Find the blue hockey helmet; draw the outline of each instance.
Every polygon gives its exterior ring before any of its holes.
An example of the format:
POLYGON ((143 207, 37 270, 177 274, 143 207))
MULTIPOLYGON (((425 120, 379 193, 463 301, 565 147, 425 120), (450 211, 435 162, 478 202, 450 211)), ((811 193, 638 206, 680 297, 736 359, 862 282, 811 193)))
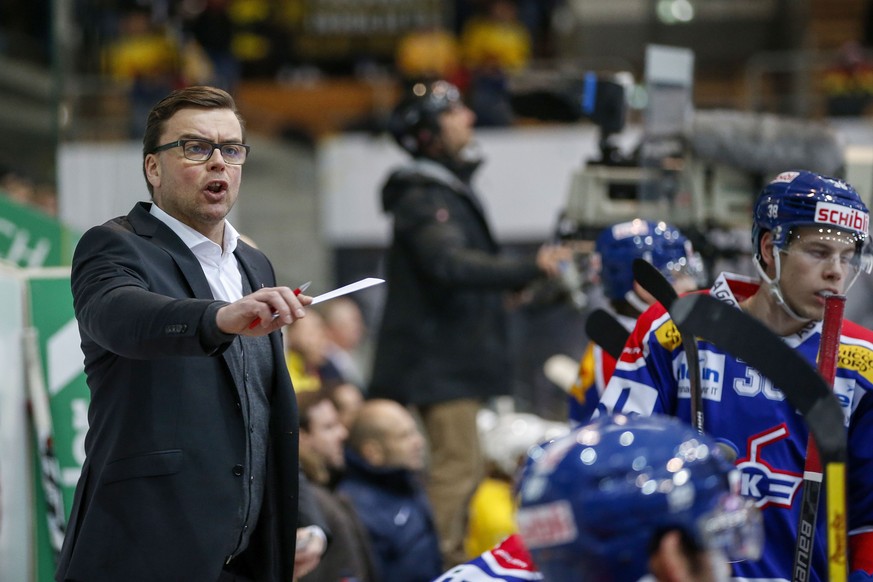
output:
POLYGON ((618 300, 624 299, 633 286, 634 279, 632 269, 633 260, 639 258, 648 261, 657 268, 672 282, 678 273, 685 273, 698 281, 702 273, 702 261, 693 251, 690 241, 676 228, 666 223, 635 219, 630 221, 615 224, 603 230, 595 240, 595 251, 599 255, 601 279, 606 296, 611 299, 618 300))
POLYGON ((755 204, 752 238, 756 256, 760 256, 760 241, 764 232, 771 232, 775 246, 781 250, 788 244, 791 231, 794 227, 815 226, 826 228, 835 228, 849 233, 855 238, 856 246, 860 251, 868 235, 869 223, 869 212, 856 190, 844 181, 807 171, 788 171, 780 174, 764 187, 755 204))
POLYGON ((752 240, 755 251, 755 267, 778 304, 793 318, 802 321, 808 319, 787 303, 781 288, 781 264, 780 253, 774 253, 774 275, 769 275, 762 257, 761 242, 764 232, 770 232, 775 249, 786 251, 791 238, 798 227, 818 227, 818 233, 813 236, 828 238, 835 236, 834 230, 842 237, 849 236, 849 242, 854 242, 856 251, 850 264, 854 272, 849 278, 844 290, 848 291, 862 270, 869 273, 873 267, 873 259, 864 244, 868 237, 869 221, 868 209, 855 189, 844 181, 803 170, 782 172, 766 185, 755 202, 752 240))
POLYGON ((447 111, 463 104, 460 91, 456 86, 448 82, 440 80, 429 83, 415 83, 393 111, 389 123, 390 132, 400 146, 415 157, 422 155, 424 150, 440 132, 439 115, 447 111))
POLYGON ((646 417, 604 416, 545 446, 532 448, 521 477, 517 518, 519 529, 538 569, 549 582, 591 581, 606 582, 637 581, 646 574, 652 544, 667 530, 681 530, 697 549, 719 551, 728 559, 758 559, 763 545, 762 520, 752 500, 738 496, 739 476, 713 440, 673 417, 659 416, 646 417))

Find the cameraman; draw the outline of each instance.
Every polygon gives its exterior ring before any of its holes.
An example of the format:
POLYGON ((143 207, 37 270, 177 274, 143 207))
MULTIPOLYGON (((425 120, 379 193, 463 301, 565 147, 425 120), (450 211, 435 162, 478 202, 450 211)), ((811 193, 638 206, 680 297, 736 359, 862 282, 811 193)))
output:
POLYGON ((480 480, 483 463, 478 444, 476 416, 483 400, 510 391, 512 363, 508 343, 504 291, 517 291, 537 279, 558 276, 561 262, 571 260, 569 248, 543 245, 535 257, 521 259, 503 255, 490 230, 481 202, 471 186, 472 177, 482 160, 473 142, 475 115, 462 101, 457 87, 444 81, 415 84, 392 113, 391 130, 398 144, 413 158, 404 166, 392 172, 381 192, 384 211, 393 215, 393 240, 386 259, 388 293, 377 342, 370 393, 371 397, 392 399, 418 407, 431 448, 427 490, 433 509, 446 568, 464 561, 463 543, 466 505, 480 480))

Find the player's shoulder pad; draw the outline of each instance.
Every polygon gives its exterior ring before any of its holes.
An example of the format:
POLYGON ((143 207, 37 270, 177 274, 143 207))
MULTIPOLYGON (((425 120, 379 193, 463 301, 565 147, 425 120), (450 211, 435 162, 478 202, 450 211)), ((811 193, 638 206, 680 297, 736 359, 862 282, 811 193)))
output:
POLYGON ((652 335, 659 345, 668 351, 672 351, 681 346, 681 337, 678 330, 666 309, 662 304, 656 302, 647 309, 639 318, 626 347, 625 351, 634 346, 642 346, 646 341, 647 336, 652 335))
POLYGON ((523 582, 542 581, 543 577, 535 568, 532 559, 519 534, 512 534, 495 547, 485 552, 476 558, 453 568, 438 578, 433 582, 464 582, 475 580, 481 582, 523 582))
POLYGON ((843 320, 842 333, 843 338, 859 340, 865 341, 871 344, 873 348, 873 331, 849 320, 843 320))

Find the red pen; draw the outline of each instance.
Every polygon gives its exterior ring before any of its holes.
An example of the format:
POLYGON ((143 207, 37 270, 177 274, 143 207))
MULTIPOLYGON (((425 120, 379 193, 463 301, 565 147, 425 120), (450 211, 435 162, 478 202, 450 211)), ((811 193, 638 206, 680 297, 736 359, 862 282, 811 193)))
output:
MULTIPOLYGON (((311 281, 307 281, 298 287, 293 290, 295 296, 299 295, 305 291, 311 285, 311 281)), ((253 329, 261 323, 261 318, 258 317, 251 322, 248 329, 253 329)), ((272 319, 275 320, 279 315, 277 312, 272 315, 272 319)))

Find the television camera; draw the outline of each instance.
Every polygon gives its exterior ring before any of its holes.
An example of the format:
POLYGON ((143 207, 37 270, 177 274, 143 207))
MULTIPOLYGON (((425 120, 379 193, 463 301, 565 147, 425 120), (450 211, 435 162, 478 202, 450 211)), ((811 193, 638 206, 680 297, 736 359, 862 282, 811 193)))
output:
POLYGON ((574 244, 580 269, 584 270, 596 236, 605 226, 636 218, 663 220, 679 227, 702 256, 707 280, 724 269, 753 276, 752 263, 746 259, 752 252, 750 230, 753 201, 767 179, 779 172, 797 167, 839 177, 845 170, 844 154, 833 132, 821 123, 788 119, 774 115, 723 110, 694 111, 692 104, 693 53, 682 48, 650 46, 647 51, 645 87, 635 87, 630 73, 583 72, 575 77, 564 74, 534 76, 514 84, 511 102, 518 115, 542 120, 572 122, 587 119, 599 128, 599 159, 587 160, 572 174, 565 204, 556 223, 556 237, 574 244), (646 95, 638 107, 643 122, 633 125, 626 122, 633 111, 631 96, 646 95), (618 136, 637 135, 637 145, 627 154, 617 144, 618 136))

